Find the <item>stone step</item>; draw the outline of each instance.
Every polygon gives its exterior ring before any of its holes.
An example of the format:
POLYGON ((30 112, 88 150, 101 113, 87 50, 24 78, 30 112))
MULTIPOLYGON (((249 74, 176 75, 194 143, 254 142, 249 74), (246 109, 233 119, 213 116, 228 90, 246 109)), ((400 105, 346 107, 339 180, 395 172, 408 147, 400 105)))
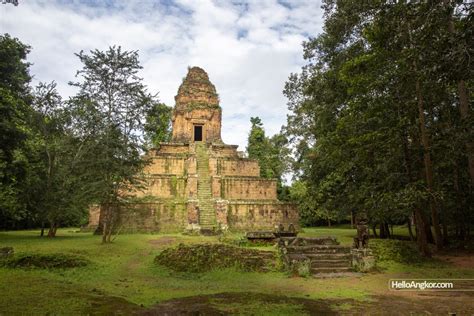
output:
POLYGON ((217 222, 200 222, 200 226, 204 228, 213 227, 217 226, 216 223, 217 222))
POLYGON ((335 273, 351 272, 352 270, 352 268, 348 267, 329 267, 325 268, 311 268, 311 273, 314 275, 322 274, 335 273))
POLYGON ((288 253, 302 253, 307 254, 328 253, 326 254, 335 253, 350 253, 350 247, 335 245, 309 245, 305 246, 289 246, 287 247, 288 253))
POLYGON ((310 259, 314 261, 323 260, 351 260, 353 256, 349 253, 319 253, 317 254, 306 254, 306 256, 310 259))
POLYGON ((211 182, 211 178, 209 172, 209 156, 207 150, 207 146, 204 144, 196 144, 196 154, 198 182, 198 190, 197 194, 199 202, 198 203, 200 211, 199 218, 199 222, 202 230, 206 230, 213 231, 217 225, 214 203, 212 199, 211 182))
POLYGON ((281 240, 282 241, 287 245, 294 246, 315 245, 339 245, 339 244, 336 239, 337 238, 326 236, 328 237, 282 237, 281 240))
POLYGON ((332 268, 347 267, 351 267, 351 261, 347 260, 321 260, 319 261, 311 261, 311 267, 314 268, 332 268))
POLYGON ((331 254, 308 254, 294 253, 290 253, 292 254, 288 254, 288 259, 291 260, 302 261, 306 260, 310 260, 316 262, 324 261, 328 260, 341 261, 349 261, 353 260, 351 254, 341 254, 337 253, 331 254))

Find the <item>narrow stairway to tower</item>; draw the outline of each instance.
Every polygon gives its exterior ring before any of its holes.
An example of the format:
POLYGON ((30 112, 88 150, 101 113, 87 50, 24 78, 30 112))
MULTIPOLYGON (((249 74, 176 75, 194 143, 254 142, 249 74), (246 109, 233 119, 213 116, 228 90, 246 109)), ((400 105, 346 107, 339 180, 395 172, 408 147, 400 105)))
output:
POLYGON ((207 144, 200 142, 196 142, 197 171, 198 179, 198 190, 199 220, 201 231, 214 231, 217 225, 214 203, 212 200, 211 187, 211 181, 209 171, 209 155, 207 151, 207 144))

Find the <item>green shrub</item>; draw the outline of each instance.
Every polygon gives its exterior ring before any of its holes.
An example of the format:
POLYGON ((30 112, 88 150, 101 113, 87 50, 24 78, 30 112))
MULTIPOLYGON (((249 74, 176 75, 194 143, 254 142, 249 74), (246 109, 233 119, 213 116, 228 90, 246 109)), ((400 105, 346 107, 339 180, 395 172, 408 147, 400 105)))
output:
POLYGON ((370 239, 369 246, 372 250, 375 257, 377 261, 392 261, 400 263, 420 263, 427 260, 421 256, 417 248, 416 243, 409 241, 396 240, 386 239, 370 239))

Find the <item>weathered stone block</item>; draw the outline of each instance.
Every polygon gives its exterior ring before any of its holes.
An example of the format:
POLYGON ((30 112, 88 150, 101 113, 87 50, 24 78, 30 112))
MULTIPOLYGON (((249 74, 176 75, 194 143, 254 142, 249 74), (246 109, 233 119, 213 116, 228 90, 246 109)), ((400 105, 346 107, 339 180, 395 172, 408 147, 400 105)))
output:
POLYGON ((371 249, 367 248, 354 248, 351 250, 352 260, 352 267, 353 267, 355 271, 363 272, 367 272, 371 270, 375 267, 375 258, 372 253, 371 249))
POLYGON ((273 179, 267 179, 251 177, 224 177, 222 180, 222 198, 233 200, 276 200, 277 198, 276 185, 277 187, 277 181, 273 179))

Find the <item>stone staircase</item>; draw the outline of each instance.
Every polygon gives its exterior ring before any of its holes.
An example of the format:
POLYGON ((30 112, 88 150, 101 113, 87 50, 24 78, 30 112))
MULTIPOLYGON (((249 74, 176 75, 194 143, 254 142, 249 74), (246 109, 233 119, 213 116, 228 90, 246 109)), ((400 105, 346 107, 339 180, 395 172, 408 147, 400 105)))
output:
POLYGON ((213 232, 217 227, 216 214, 212 198, 211 187, 211 180, 209 172, 209 158, 206 143, 196 142, 197 171, 198 179, 198 193, 197 191, 199 210, 199 222, 202 232, 208 231, 213 232))
POLYGON ((297 238, 280 238, 280 247, 285 263, 290 271, 296 271, 300 267, 305 266, 306 270, 309 270, 310 274, 316 276, 323 276, 333 274, 347 273, 353 271, 352 266, 352 262, 351 247, 341 246, 334 237, 305 238, 297 238))

